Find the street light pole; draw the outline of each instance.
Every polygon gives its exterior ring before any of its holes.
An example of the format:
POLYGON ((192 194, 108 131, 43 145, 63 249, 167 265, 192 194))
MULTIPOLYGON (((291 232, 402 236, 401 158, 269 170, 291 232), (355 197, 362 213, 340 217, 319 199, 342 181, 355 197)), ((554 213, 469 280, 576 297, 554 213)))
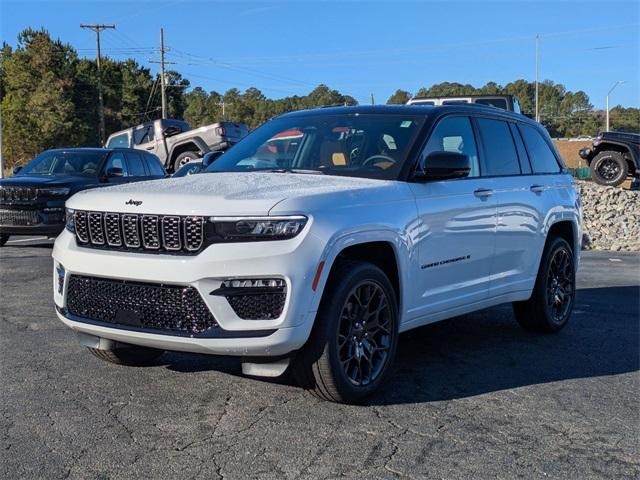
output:
POLYGON ((627 81, 617 81, 611 88, 607 94, 606 99, 606 126, 605 131, 609 132, 610 126, 610 119, 609 104, 609 100, 610 96, 613 91, 617 86, 626 82, 627 81))

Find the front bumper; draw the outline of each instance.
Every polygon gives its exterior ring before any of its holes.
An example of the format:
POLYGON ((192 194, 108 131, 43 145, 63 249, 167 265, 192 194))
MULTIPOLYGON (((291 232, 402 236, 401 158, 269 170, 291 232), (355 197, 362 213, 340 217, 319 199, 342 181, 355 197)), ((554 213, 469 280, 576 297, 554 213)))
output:
POLYGON ((51 207, 44 205, 30 205, 0 204, 0 234, 9 235, 36 235, 57 236, 64 228, 64 206, 57 206, 51 207))
POLYGON ((54 247, 54 299, 59 319, 75 331, 121 342, 163 349, 203 353, 246 356, 276 356, 285 355, 300 348, 308 338, 315 317, 314 302, 315 293, 311 288, 316 266, 322 254, 322 246, 304 233, 291 240, 255 243, 213 244, 196 256, 178 256, 101 250, 77 246, 74 235, 65 230, 58 238, 54 247), (77 275, 144 283, 165 284, 195 288, 219 325, 206 335, 173 334, 165 330, 157 332, 120 324, 116 325, 75 317, 68 313, 66 295, 69 275, 77 275), (211 295, 226 279, 279 278, 286 282, 287 295, 282 312, 278 318, 262 320, 246 320, 238 316, 225 297, 211 295), (64 269, 64 282, 60 293, 58 280, 60 264, 64 269))

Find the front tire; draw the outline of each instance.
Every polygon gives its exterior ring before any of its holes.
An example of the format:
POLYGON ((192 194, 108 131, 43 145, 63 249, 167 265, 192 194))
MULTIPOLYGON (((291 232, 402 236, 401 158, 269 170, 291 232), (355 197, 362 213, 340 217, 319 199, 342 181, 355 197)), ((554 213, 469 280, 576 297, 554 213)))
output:
POLYGON ((0 236, 0 247, 4 246, 7 242, 11 236, 2 234, 0 236))
POLYGON ((345 403, 359 403, 380 387, 388 375, 395 356, 398 338, 398 305, 394 289, 384 272, 374 265, 364 262, 348 261, 338 265, 329 278, 310 338, 293 360, 292 373, 300 385, 324 400, 345 403))
POLYGON ((90 353, 101 360, 115 364, 129 366, 146 366, 154 364, 156 361, 165 351, 148 347, 119 344, 118 348, 111 350, 103 350, 87 347, 90 353))
POLYGON ((513 302, 513 310, 517 321, 526 330, 545 333, 552 333, 561 330, 569 320, 575 300, 575 268, 572 249, 567 241, 560 237, 557 237, 549 240, 545 248, 532 295, 528 301, 513 302))
POLYGON ((628 174, 628 165, 622 153, 615 151, 603 151, 596 155, 590 165, 591 177, 597 184, 608 186, 617 186, 624 182, 628 174))

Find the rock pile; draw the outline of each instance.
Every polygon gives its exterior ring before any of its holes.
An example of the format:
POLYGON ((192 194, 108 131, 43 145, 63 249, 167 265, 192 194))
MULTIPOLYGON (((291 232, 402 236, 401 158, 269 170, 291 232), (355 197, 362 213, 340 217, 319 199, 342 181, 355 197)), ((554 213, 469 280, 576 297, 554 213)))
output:
POLYGON ((622 251, 640 251, 640 191, 625 190, 619 187, 607 187, 586 181, 578 181, 581 192, 584 219, 583 228, 583 249, 592 249, 622 251))

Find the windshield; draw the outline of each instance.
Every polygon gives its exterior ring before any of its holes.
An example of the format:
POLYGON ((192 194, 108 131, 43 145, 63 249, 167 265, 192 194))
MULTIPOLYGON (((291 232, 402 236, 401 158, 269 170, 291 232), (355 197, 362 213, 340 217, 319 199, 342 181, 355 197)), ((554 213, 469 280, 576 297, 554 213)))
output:
POLYGON ((422 116, 359 114, 331 115, 318 114, 277 118, 261 126, 223 155, 207 168, 206 172, 233 171, 263 171, 305 173, 320 173, 390 180, 397 179, 415 139, 424 121, 422 116))
POLYGON ((100 164, 106 153, 102 151, 46 151, 39 155, 26 165, 18 174, 19 176, 30 175, 48 175, 52 176, 61 175, 82 175, 93 176, 97 175, 100 164))

